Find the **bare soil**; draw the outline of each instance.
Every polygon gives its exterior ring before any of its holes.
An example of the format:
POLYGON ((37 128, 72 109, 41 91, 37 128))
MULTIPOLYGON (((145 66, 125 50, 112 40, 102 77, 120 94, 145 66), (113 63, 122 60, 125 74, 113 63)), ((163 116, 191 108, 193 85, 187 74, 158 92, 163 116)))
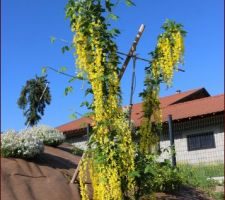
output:
MULTIPOLYGON (((57 148, 45 146, 44 153, 34 159, 27 160, 12 158, 1 158, 1 199, 4 200, 80 200, 79 187, 77 183, 71 185, 69 182, 75 170, 80 159, 80 157, 72 155, 70 152, 71 150, 71 146, 67 144, 64 144, 57 148)), ((212 200, 204 195, 202 192, 197 190, 193 188, 183 187, 175 194, 157 193, 156 196, 158 200, 212 200)))

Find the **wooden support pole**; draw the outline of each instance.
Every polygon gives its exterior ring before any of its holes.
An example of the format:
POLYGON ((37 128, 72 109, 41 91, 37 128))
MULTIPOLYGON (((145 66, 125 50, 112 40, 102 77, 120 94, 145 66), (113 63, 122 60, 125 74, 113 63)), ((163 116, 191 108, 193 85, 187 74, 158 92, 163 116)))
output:
POLYGON ((132 73, 131 88, 130 99, 129 114, 129 126, 131 129, 131 119, 132 111, 133 101, 134 89, 135 73, 136 63, 136 59, 135 55, 136 55, 134 51, 133 53, 134 57, 133 58, 133 64, 132 73))
POLYGON ((74 183, 78 175, 79 170, 83 157, 84 159, 85 153, 86 152, 84 152, 80 160, 76 169, 70 182, 72 185, 74 183))
POLYGON ((130 49, 127 58, 126 56, 126 60, 125 60, 120 72, 119 77, 119 79, 120 81, 122 77, 131 58, 131 57, 136 50, 137 45, 140 39, 140 37, 141 37, 145 27, 142 23, 138 31, 138 34, 136 36, 134 41, 130 49))
MULTIPOLYGON (((84 152, 80 160, 76 169, 70 182, 72 185, 74 183, 78 175, 79 170, 82 160, 85 156, 85 152, 84 152)), ((87 130, 86 128, 87 132, 87 135, 89 138, 90 134, 90 128, 91 128, 90 124, 87 124, 87 130)))

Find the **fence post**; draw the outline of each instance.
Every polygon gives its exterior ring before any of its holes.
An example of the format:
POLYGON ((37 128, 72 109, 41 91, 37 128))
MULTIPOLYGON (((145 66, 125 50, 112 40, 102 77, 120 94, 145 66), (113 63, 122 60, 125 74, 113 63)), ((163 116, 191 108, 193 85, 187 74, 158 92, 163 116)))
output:
POLYGON ((87 133, 88 140, 90 136, 90 132, 91 126, 88 122, 86 129, 87 133))
POLYGON ((174 139, 174 135, 172 127, 172 115, 168 115, 168 122, 169 132, 170 144, 172 152, 172 166, 175 167, 176 165, 176 161, 175 150, 174 139))

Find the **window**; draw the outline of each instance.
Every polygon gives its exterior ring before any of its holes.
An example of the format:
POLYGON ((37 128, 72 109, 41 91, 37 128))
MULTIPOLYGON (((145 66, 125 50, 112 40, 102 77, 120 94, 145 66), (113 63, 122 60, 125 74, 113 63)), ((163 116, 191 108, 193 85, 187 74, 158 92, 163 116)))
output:
POLYGON ((188 135, 187 137, 188 151, 198 150, 202 149, 215 148, 215 141, 213 132, 206 132, 208 133, 203 133, 191 135, 188 135))

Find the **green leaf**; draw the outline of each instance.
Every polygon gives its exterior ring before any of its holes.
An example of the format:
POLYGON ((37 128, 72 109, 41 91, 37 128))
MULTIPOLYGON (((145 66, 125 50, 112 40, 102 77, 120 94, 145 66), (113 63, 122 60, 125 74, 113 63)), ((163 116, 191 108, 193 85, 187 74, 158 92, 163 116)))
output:
POLYGON ((71 83, 77 79, 76 77, 73 77, 67 82, 71 83))
POLYGON ((140 177, 140 175, 139 171, 133 171, 132 173, 131 171, 128 175, 128 176, 133 177, 140 177))
POLYGON ((67 67, 61 67, 59 71, 61 72, 65 72, 67 69, 67 67))
POLYGON ((62 50, 62 53, 66 53, 65 52, 70 50, 69 46, 63 46, 61 50, 62 50))
POLYGON ((109 14, 109 18, 111 18, 113 20, 118 20, 116 19, 120 18, 112 13, 109 14))
POLYGON ((85 92, 85 96, 87 96, 89 94, 93 94, 93 92, 92 88, 87 88, 85 92))
POLYGON ((73 91, 73 87, 71 86, 67 86, 69 87, 66 87, 64 91, 64 95, 66 96, 73 91))
POLYGON ((145 174, 148 173, 155 175, 156 174, 156 170, 155 172, 154 168, 151 167, 151 165, 147 165, 145 168, 144 172, 145 174))
POLYGON ((111 12, 111 5, 110 0, 106 0, 105 3, 105 5, 108 11, 111 12))
POLYGON ((78 74, 77 72, 76 78, 80 80, 83 80, 84 79, 83 74, 84 76, 83 72, 79 72, 78 74))
POLYGON ((120 33, 119 29, 113 28, 115 29, 113 29, 109 31, 112 35, 116 35, 120 34, 120 33))
POLYGON ((73 120, 77 119, 77 117, 75 113, 73 113, 69 115, 69 117, 72 121, 73 120))
POLYGON ((89 105, 90 105, 88 101, 83 101, 80 105, 80 107, 87 106, 85 107, 89 107, 89 105))
POLYGON ((135 4, 130 0, 125 0, 126 5, 129 6, 135 6, 135 4))
POLYGON ((42 75, 46 74, 47 70, 47 68, 46 67, 42 67, 41 74, 42 72, 42 75))
POLYGON ((53 43, 55 42, 56 38, 52 36, 50 38, 50 42, 53 43))

